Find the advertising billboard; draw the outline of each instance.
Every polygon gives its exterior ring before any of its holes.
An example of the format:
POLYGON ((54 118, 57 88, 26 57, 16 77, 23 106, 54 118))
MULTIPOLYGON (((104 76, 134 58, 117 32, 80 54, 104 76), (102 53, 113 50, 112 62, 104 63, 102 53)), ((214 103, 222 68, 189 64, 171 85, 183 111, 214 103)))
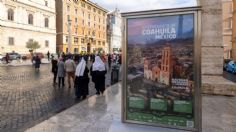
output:
POLYGON ((199 67, 200 63, 198 61, 200 57, 197 44, 198 34, 197 24, 198 13, 193 11, 185 11, 187 12, 161 13, 146 12, 132 15, 132 13, 123 15, 125 19, 125 41, 126 43, 124 51, 124 72, 125 70, 123 86, 123 109, 123 121, 127 122, 145 124, 150 124, 167 127, 197 131, 199 129, 200 95, 200 71, 199 67))

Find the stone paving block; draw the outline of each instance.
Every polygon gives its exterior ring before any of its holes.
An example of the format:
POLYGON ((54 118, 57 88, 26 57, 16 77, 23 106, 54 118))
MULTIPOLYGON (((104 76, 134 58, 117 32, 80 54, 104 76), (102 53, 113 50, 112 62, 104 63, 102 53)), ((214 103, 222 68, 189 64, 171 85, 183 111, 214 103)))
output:
MULTIPOLYGON (((67 131, 72 132, 88 132, 100 132, 98 131, 107 132, 185 132, 187 131, 148 126, 125 123, 121 123, 121 111, 117 112, 117 111, 121 106, 121 85, 117 85, 110 88, 106 90, 110 91, 114 91, 119 88, 119 94, 116 92, 104 92, 107 93, 104 98, 110 98, 106 103, 102 97, 94 96, 84 101, 79 104, 74 106, 59 114, 29 129, 25 132, 35 132, 38 130, 45 130, 45 132, 50 132, 50 130, 56 130, 60 129, 63 130, 67 129, 67 131), (113 110, 109 109, 97 110, 98 112, 94 115, 97 120, 90 120, 88 116, 83 115, 90 115, 90 113, 85 113, 90 109, 94 109, 94 107, 88 107, 89 104, 95 105, 98 101, 99 104, 104 103, 103 106, 107 106, 107 108, 114 108, 113 110), (73 121, 69 118, 62 118, 64 117, 72 117, 78 119, 73 121), (68 122, 66 124, 63 122, 68 122), (76 112, 81 111, 83 112, 76 112)), ((202 100, 202 123, 203 127, 202 132, 235 132, 236 128, 235 124, 236 122, 236 97, 219 96, 203 95, 202 100)))
POLYGON ((228 80, 223 78, 224 77, 216 76, 202 76, 202 92, 206 94, 220 95, 235 96, 236 96, 236 84, 228 80))

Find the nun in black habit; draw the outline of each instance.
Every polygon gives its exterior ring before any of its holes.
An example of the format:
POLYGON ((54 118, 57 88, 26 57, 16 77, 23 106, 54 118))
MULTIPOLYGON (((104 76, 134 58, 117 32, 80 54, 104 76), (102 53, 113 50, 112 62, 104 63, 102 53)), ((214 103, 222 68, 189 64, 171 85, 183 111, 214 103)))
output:
POLYGON ((80 99, 82 97, 84 99, 86 98, 89 93, 88 89, 89 79, 89 75, 88 77, 89 70, 86 65, 86 60, 85 62, 84 58, 82 58, 76 69, 75 76, 76 74, 75 83, 74 81, 75 87, 75 93, 77 98, 80 99))
POLYGON ((98 55, 97 57, 96 55, 95 60, 91 68, 90 72, 92 77, 92 81, 94 82, 96 90, 97 91, 96 93, 98 96, 101 92, 102 95, 105 90, 105 76, 107 72, 106 68, 104 63, 98 55))

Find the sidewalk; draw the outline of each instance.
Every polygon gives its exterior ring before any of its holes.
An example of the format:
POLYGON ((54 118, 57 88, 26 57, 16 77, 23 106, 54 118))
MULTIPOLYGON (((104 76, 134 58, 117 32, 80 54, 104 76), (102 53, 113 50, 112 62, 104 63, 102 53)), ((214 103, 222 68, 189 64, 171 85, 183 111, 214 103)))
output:
MULTIPOLYGON (((24 60, 26 61, 20 60, 14 60, 12 61, 8 64, 1 62, 0 61, 0 66, 25 66, 32 65, 32 64, 31 60, 24 60)), ((41 64, 48 64, 51 62, 47 60, 49 59, 42 59, 41 62, 41 64)))
MULTIPOLYGON (((26 132, 185 132, 183 131, 170 129, 139 125, 131 124, 125 124, 121 123, 121 84, 116 84, 106 90, 105 96, 93 96, 86 100, 76 105, 41 123, 27 130, 26 132)), ((236 132, 236 110, 236 97, 214 96, 203 96, 203 132, 236 132)))

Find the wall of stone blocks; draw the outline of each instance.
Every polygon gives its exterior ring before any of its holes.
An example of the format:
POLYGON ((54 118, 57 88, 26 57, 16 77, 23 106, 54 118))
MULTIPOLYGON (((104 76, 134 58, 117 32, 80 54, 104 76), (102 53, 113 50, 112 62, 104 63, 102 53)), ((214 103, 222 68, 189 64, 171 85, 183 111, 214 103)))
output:
POLYGON ((202 25, 201 30, 202 37, 201 35, 202 42, 201 40, 202 52, 202 75, 222 75, 223 73, 223 58, 224 54, 223 49, 222 26, 222 4, 221 0, 200 0, 200 4, 202 7, 202 25))
POLYGON ((202 13, 201 40, 201 46, 202 46, 201 50, 202 56, 201 55, 202 67, 202 93, 209 94, 218 95, 222 95, 235 96, 236 94, 236 84, 228 80, 223 78, 223 60, 224 54, 223 47, 222 26, 223 26, 222 15, 222 0, 198 0, 200 5, 201 7, 202 5, 202 13))

